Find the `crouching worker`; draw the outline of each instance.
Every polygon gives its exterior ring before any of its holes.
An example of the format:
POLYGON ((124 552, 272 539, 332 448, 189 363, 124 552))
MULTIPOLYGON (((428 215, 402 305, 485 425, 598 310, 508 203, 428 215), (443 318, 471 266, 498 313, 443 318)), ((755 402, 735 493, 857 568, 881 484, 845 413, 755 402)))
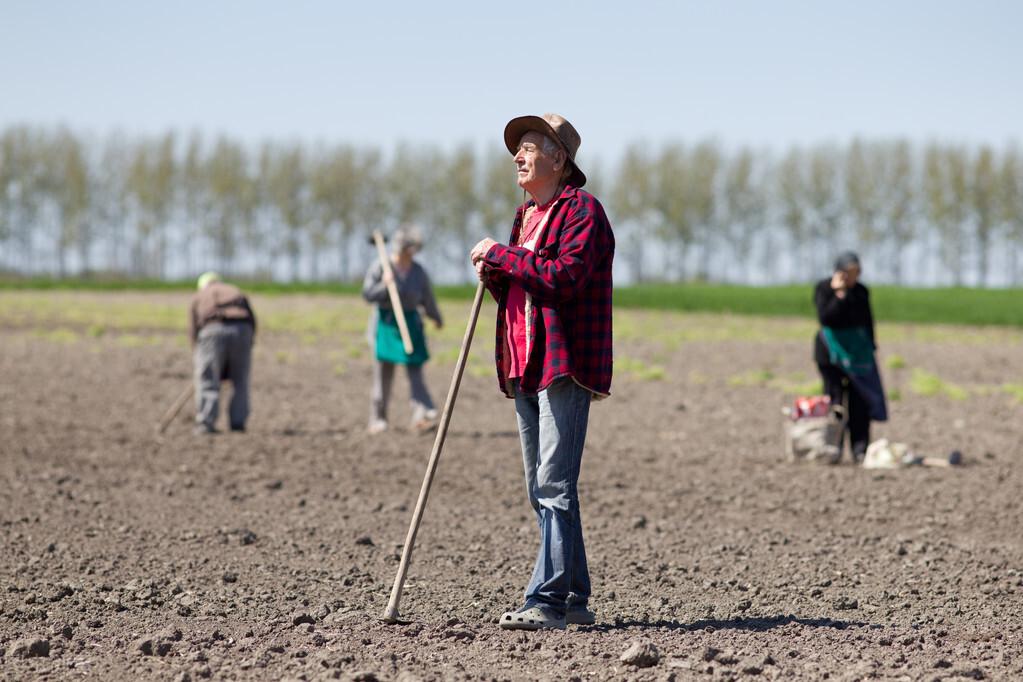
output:
POLYGON ((420 310, 440 328, 444 325, 426 271, 412 256, 422 248, 422 240, 417 230, 403 227, 394 234, 390 267, 413 346, 412 354, 405 353, 397 320, 390 300, 382 264, 378 260, 370 267, 365 277, 362 293, 365 300, 377 306, 369 322, 368 339, 375 355, 371 401, 371 413, 368 429, 373 435, 388 429, 387 411, 396 365, 404 365, 409 379, 413 429, 428 431, 437 425, 437 412, 424 379, 423 366, 429 357, 420 310))
POLYGON ((191 301, 189 319, 189 333, 194 355, 194 375, 196 402, 196 434, 216 433, 215 425, 219 414, 220 381, 227 379, 231 381, 233 389, 228 412, 230 430, 238 432, 244 431, 250 408, 249 397, 249 381, 252 348, 256 326, 255 316, 247 298, 237 287, 223 282, 216 272, 206 272, 198 278, 198 291, 191 301))

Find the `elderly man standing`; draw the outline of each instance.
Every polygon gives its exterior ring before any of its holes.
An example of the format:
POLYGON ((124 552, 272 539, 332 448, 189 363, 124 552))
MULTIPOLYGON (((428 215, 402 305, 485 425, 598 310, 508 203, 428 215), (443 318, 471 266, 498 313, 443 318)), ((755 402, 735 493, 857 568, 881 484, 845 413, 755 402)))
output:
POLYGON ((197 285, 198 291, 191 301, 189 319, 189 334, 194 354, 194 375, 196 399, 196 434, 216 433, 215 425, 219 412, 219 396, 221 379, 228 379, 232 382, 233 390, 229 408, 229 423, 231 431, 244 432, 249 410, 249 377, 256 324, 256 319, 246 296, 235 286, 222 282, 217 272, 206 272, 199 277, 197 285))
POLYGON ((587 179, 574 160, 581 138, 569 122, 557 114, 516 117, 505 127, 504 140, 516 163, 518 183, 532 198, 518 209, 507 246, 485 238, 472 249, 471 260, 498 303, 496 342, 497 373, 501 390, 515 402, 529 501, 536 514, 540 536, 539 550, 521 609, 503 614, 499 626, 509 629, 565 628, 566 624, 593 624, 596 614, 587 606, 591 590, 584 545, 577 488, 591 399, 608 397, 612 373, 612 266, 615 243, 612 228, 601 204, 581 188, 587 179))

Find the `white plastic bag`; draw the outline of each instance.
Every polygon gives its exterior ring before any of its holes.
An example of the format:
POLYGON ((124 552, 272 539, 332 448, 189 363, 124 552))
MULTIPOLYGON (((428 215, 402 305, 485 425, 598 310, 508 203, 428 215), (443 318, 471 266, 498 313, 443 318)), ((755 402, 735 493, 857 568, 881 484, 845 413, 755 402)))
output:
POLYGON ((898 468, 911 461, 913 457, 908 444, 899 442, 889 442, 885 437, 870 443, 862 463, 863 467, 869 469, 889 469, 898 468))

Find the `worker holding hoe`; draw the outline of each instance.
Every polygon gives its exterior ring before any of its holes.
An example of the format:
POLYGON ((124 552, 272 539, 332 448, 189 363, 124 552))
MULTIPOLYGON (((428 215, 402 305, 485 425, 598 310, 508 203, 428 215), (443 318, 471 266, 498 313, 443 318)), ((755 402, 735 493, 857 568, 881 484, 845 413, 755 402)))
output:
POLYGON ((405 227, 397 230, 393 237, 392 253, 388 261, 385 253, 368 269, 361 292, 365 300, 376 305, 369 324, 368 337, 375 354, 371 402, 371 412, 368 430, 372 435, 388 429, 387 411, 396 365, 404 365, 409 379, 413 429, 427 432, 437 426, 437 411, 425 382, 423 366, 429 357, 420 310, 441 329, 443 321, 427 272, 413 257, 422 248, 422 238, 417 228, 405 227), (403 340, 393 300, 399 300, 407 330, 409 347, 403 340), (388 290, 389 286, 396 289, 392 298, 388 290))
POLYGON ((195 434, 216 434, 215 424, 219 413, 220 382, 229 378, 233 387, 228 413, 230 430, 237 432, 244 431, 250 410, 249 395, 249 379, 252 349, 256 327, 256 319, 246 296, 235 286, 223 282, 216 272, 207 272, 198 277, 197 292, 192 299, 189 311, 189 334, 194 356, 194 380, 196 401, 195 434))
POLYGON ((612 264, 615 244, 612 228, 601 204, 582 188, 587 178, 574 161, 581 137, 567 120, 555 114, 516 117, 505 126, 504 141, 516 164, 518 184, 531 198, 517 210, 508 245, 486 238, 471 250, 471 260, 498 304, 496 338, 497 373, 501 390, 515 402, 529 501, 536 514, 540 536, 539 550, 522 608, 502 615, 499 625, 507 629, 565 628, 566 624, 593 624, 596 617, 588 605, 591 589, 584 546, 577 488, 591 399, 608 397, 612 374, 612 264))

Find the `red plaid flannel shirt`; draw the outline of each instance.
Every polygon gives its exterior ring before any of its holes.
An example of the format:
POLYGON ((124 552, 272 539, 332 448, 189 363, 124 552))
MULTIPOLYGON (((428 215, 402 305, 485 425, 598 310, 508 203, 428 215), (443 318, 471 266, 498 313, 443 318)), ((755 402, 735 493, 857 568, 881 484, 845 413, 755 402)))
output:
MULTIPOLYGON (((612 376, 612 266, 615 242, 611 226, 602 206, 591 194, 568 185, 549 209, 547 222, 533 252, 520 246, 494 245, 485 256, 488 288, 498 303, 495 355, 499 385, 507 397, 515 397, 508 375, 506 308, 509 281, 515 281, 531 297, 532 305, 526 307, 529 313, 528 356, 520 383, 522 392, 533 394, 545 389, 558 378, 569 376, 600 398, 609 395, 612 376)), ((525 209, 532 203, 518 208, 509 243, 517 243, 525 209)))

